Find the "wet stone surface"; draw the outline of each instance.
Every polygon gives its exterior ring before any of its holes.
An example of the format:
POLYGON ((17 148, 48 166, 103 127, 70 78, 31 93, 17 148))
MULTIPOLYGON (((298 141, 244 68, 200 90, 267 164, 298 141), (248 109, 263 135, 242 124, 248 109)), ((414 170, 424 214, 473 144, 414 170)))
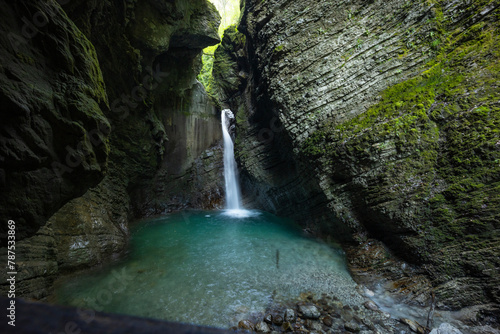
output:
POLYGON ((405 331, 410 334, 411 329, 406 325, 380 311, 371 300, 364 303, 375 309, 357 305, 345 305, 335 297, 324 296, 318 300, 310 294, 302 294, 300 299, 288 305, 278 306, 270 309, 263 315, 257 315, 251 320, 240 321, 239 325, 231 329, 240 331, 246 329, 254 328, 255 332, 268 333, 316 333, 320 334, 331 333, 401 333, 405 331))
MULTIPOLYGON (((345 333, 355 333, 366 334, 370 333, 383 334, 426 334, 430 333, 437 334, 500 334, 499 330, 488 325, 470 326, 464 324, 458 328, 456 323, 451 324, 434 320, 429 328, 425 328, 426 324, 385 312, 373 301, 368 299, 359 304, 345 304, 336 297, 324 295, 320 298, 316 298, 311 294, 301 294, 299 299, 286 305, 276 305, 267 310, 264 314, 257 314, 248 319, 240 321, 239 325, 230 329, 239 332, 275 333, 311 333, 322 334, 345 333)), ((422 309, 421 313, 426 316, 426 309, 422 309)))

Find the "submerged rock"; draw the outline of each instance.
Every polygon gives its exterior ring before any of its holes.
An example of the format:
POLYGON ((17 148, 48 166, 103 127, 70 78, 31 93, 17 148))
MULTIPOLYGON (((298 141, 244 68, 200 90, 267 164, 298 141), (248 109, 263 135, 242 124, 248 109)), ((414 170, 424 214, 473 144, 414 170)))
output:
POLYGON ((355 333, 359 332, 361 329, 359 325, 359 324, 354 321, 349 321, 344 324, 344 327, 347 331, 355 333))
POLYGON ((363 305, 368 309, 374 311, 379 311, 379 307, 372 301, 366 301, 363 305))
POLYGON ((279 315, 277 315, 272 317, 273 323, 278 326, 281 326, 283 323, 283 317, 279 315))
POLYGON ((331 327, 333 324, 333 319, 329 316, 325 316, 327 317, 323 318, 323 324, 328 327, 331 327))
POLYGON ((313 319, 317 319, 319 318, 321 314, 317 307, 313 305, 299 305, 298 307, 300 314, 301 312, 304 318, 313 319))
POLYGON ((272 324, 273 322, 273 316, 271 314, 267 314, 264 318, 264 321, 268 324, 272 324))
POLYGON ((258 332, 267 333, 271 332, 271 331, 267 323, 263 321, 259 322, 255 325, 255 331, 258 332))

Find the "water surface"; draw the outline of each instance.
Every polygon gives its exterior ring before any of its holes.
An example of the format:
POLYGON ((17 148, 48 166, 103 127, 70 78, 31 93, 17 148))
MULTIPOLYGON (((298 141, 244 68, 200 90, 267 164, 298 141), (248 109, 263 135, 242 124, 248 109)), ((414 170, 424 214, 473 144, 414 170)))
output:
POLYGON ((132 231, 129 255, 123 260, 110 267, 75 277, 61 284, 56 293, 57 302, 105 311, 220 327, 232 326, 252 313, 263 312, 274 303, 286 302, 297 297, 303 292, 323 293, 332 294, 347 302, 361 298, 355 291, 355 284, 348 273, 343 253, 339 246, 327 244, 305 237, 299 228, 291 222, 266 213, 254 211, 245 218, 235 218, 223 212, 185 212, 138 223, 132 231))

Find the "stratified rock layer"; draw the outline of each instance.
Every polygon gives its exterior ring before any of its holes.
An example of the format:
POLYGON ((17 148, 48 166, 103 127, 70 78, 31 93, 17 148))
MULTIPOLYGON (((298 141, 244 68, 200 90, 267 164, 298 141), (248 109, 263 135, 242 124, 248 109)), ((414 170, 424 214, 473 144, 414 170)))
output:
POLYGON ((499 301, 500 206, 499 77, 498 3, 494 1, 337 1, 248 1, 238 31, 223 39, 227 50, 215 60, 214 69, 231 68, 225 80, 224 71, 219 71, 221 100, 238 112, 237 144, 244 188, 249 201, 272 211, 294 217, 306 227, 348 242, 365 242, 368 236, 381 240, 399 257, 415 265, 432 280, 440 306, 455 308, 499 301), (230 89, 235 83, 244 85, 241 89, 230 89), (249 60, 241 60, 240 52, 245 52, 249 60))

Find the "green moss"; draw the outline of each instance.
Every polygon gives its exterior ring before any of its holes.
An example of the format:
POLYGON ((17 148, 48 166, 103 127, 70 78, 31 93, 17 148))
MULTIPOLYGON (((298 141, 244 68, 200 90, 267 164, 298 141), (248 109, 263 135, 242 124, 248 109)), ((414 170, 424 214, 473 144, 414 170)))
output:
POLYGON ((16 52, 16 57, 22 62, 29 65, 33 65, 35 64, 35 60, 31 57, 23 53, 19 52, 17 54, 16 52))
POLYGON ((236 26, 230 26, 224 33, 224 37, 221 44, 215 52, 215 58, 212 75, 211 84, 210 84, 212 91, 216 98, 222 101, 228 98, 237 92, 242 82, 242 77, 240 76, 241 58, 236 51, 244 49, 246 41, 246 37, 237 30, 236 26))
MULTIPOLYGON (((383 92, 379 101, 364 113, 343 123, 331 122, 311 135, 301 146, 301 152, 312 161, 316 161, 326 170, 332 170, 332 177, 345 177, 346 169, 352 176, 359 172, 355 163, 379 172, 378 182, 368 185, 364 195, 367 205, 378 203, 402 203, 406 201, 417 203, 414 211, 405 218, 413 234, 425 241, 425 251, 415 248, 415 253, 430 254, 440 249, 444 243, 459 243, 465 237, 471 240, 487 238, 500 227, 500 107, 498 103, 500 99, 500 30, 497 22, 487 21, 465 24, 469 19, 482 10, 491 1, 477 1, 470 5, 458 24, 444 15, 440 5, 443 1, 436 1, 434 8, 433 26, 427 42, 434 50, 434 54, 420 74, 390 87, 383 92), (469 27, 457 30, 456 26, 469 27)), ((431 258, 423 255, 425 262, 431 258)), ((449 273, 458 269, 454 266, 449 273)))
POLYGON ((279 52, 283 50, 284 49, 284 45, 279 44, 281 45, 276 46, 274 50, 275 52, 279 52))

